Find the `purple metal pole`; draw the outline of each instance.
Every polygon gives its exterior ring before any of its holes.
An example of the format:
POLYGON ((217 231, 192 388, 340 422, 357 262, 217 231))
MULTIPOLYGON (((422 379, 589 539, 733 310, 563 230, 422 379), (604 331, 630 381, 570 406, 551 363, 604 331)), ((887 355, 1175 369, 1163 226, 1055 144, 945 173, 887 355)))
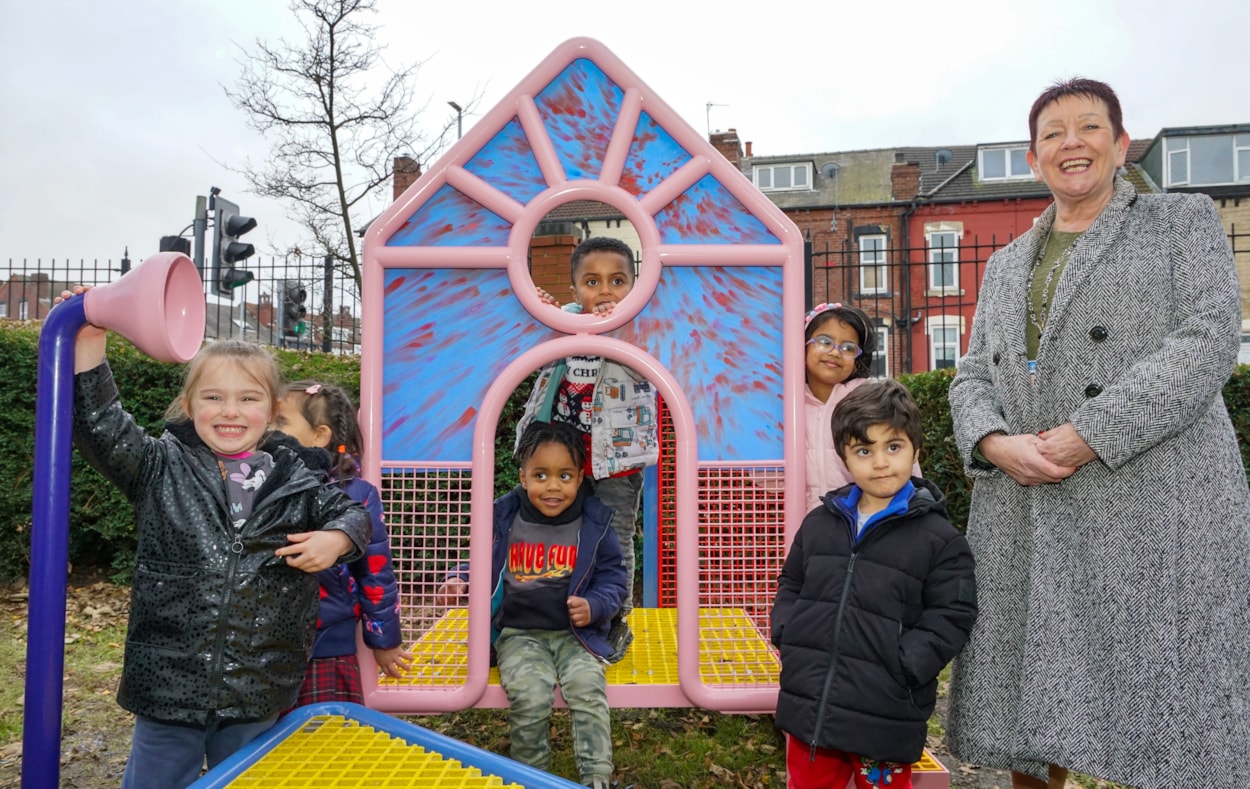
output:
POLYGON ((58 786, 62 709, 69 523, 69 495, 72 456, 74 347, 77 332, 86 322, 83 296, 76 296, 51 309, 40 333, 37 384, 34 472, 28 615, 28 627, 21 783, 22 789, 54 789, 58 786))

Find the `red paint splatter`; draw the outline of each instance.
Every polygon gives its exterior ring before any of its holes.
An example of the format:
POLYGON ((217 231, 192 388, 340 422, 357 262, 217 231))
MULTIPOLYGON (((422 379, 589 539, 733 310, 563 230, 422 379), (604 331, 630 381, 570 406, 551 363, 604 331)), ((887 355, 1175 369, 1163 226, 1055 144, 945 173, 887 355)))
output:
POLYGON ((459 418, 438 434, 435 440, 437 444, 448 440, 458 432, 471 423, 476 414, 476 409, 470 405, 462 414, 459 418))

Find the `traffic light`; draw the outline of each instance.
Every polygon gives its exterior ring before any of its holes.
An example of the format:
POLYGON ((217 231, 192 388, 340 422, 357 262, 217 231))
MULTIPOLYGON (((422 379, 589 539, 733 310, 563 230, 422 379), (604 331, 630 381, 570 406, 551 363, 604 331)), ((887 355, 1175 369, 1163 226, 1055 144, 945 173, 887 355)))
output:
POLYGON ((303 283, 295 280, 285 280, 282 285, 282 302, 280 314, 281 328, 281 335, 287 338, 300 339, 307 332, 306 307, 307 292, 303 283))
POLYGON ((253 273, 234 266, 254 254, 255 250, 252 244, 239 241, 240 237, 255 228, 257 224, 254 218, 240 215, 237 205, 214 194, 211 199, 214 221, 213 242, 209 255, 209 278, 212 290, 215 295, 231 296, 234 289, 247 284, 254 279, 253 273))

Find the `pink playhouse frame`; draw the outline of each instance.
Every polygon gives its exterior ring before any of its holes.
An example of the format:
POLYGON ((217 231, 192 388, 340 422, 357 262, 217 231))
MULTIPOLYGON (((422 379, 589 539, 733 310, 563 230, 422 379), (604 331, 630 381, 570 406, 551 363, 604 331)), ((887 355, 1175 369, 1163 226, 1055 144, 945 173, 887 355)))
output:
MULTIPOLYGON (((724 467, 784 498, 784 524, 772 523, 770 550, 758 552, 762 577, 774 578, 803 513, 802 386, 803 246, 794 223, 598 41, 580 37, 560 45, 370 226, 365 241, 361 419, 367 441, 362 473, 382 490, 392 536, 408 639, 421 640, 446 616, 430 603, 441 568, 462 559, 466 519, 470 567, 490 567, 496 427, 509 394, 539 366, 570 354, 591 353, 624 363, 652 381, 671 412, 675 437, 676 589, 676 683, 611 685, 608 698, 615 707, 698 706, 721 711, 766 712, 776 708, 776 680, 738 682, 707 679, 709 602, 700 517, 724 467), (540 303, 526 265, 530 238, 548 211, 571 200, 594 200, 614 206, 632 223, 641 241, 641 265, 635 288, 607 317, 570 314, 540 303), (460 457, 431 457, 457 445, 470 450, 460 457), (426 419, 435 408, 446 408, 447 418, 426 419)), ((379 684, 368 649, 360 652, 368 706, 390 712, 417 713, 507 704, 489 669, 489 572, 474 572, 469 583, 465 669, 447 682, 379 684)), ((764 638, 772 586, 760 589, 750 618, 759 638, 764 638)), ((750 556, 752 498, 730 505, 742 513, 744 553, 750 556)), ((735 493, 728 488, 714 493, 720 507, 735 493)))

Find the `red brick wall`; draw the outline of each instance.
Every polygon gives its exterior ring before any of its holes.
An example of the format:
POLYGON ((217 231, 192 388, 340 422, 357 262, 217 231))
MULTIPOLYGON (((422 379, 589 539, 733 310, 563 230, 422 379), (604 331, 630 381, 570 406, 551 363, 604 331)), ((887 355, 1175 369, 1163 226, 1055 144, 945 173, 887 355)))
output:
POLYGON ((571 290, 571 277, 569 267, 572 253, 578 243, 576 237, 571 235, 536 236, 530 241, 531 263, 531 275, 535 285, 544 289, 553 295, 563 305, 573 300, 571 290))
POLYGON ((421 171, 420 163, 408 156, 401 156, 393 158, 393 200, 398 198, 406 189, 420 177, 421 171))
POLYGON ((741 162, 743 155, 741 143, 735 129, 730 128, 725 132, 715 132, 710 135, 710 141, 714 148, 720 152, 729 161, 736 166, 741 162))
POLYGON ((787 210, 787 215, 795 222, 804 238, 811 240, 813 253, 812 304, 831 302, 851 303, 865 311, 870 317, 881 318, 890 328, 889 364, 892 375, 908 371, 902 363, 906 355, 902 327, 896 325, 894 296, 904 284, 896 280, 901 272, 895 266, 888 267, 890 292, 876 296, 860 296, 859 291, 858 248, 856 229, 870 228, 871 232, 884 232, 887 237, 887 264, 898 263, 896 247, 905 243, 901 237, 901 214, 907 208, 905 204, 847 209, 787 210))
POLYGON ((910 201, 918 194, 920 185, 920 166, 916 163, 896 163, 891 170, 892 195, 895 200, 904 201, 910 201))

